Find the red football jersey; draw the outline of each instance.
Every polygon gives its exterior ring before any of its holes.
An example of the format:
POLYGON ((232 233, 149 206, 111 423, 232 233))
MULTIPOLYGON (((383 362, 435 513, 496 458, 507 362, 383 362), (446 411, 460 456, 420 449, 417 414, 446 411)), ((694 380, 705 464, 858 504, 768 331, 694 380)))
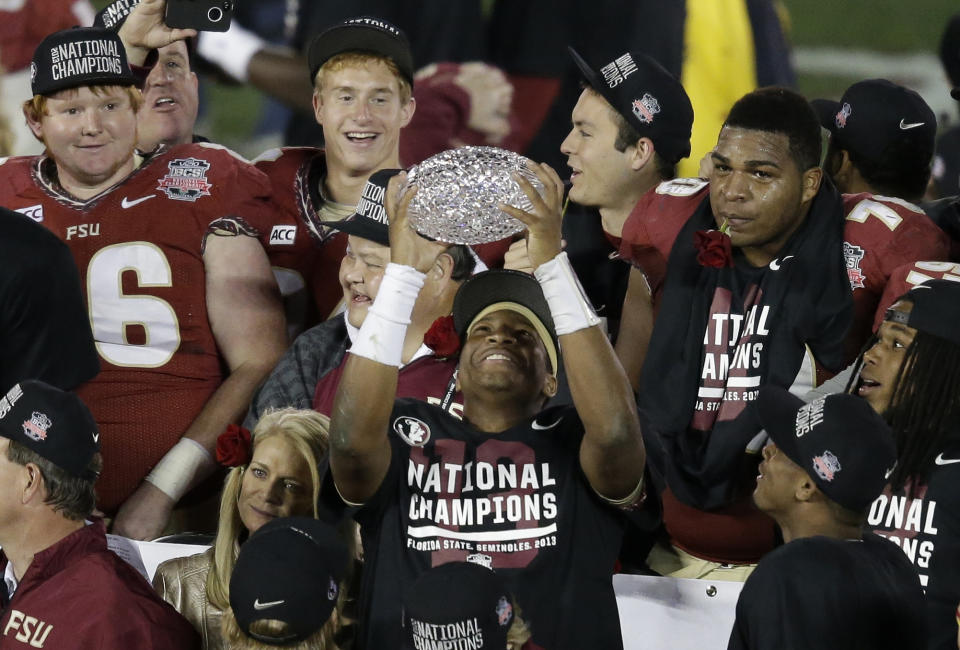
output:
POLYGON ((211 222, 226 216, 238 217, 247 225, 230 225, 259 232, 270 224, 269 183, 262 173, 219 145, 190 144, 159 151, 115 187, 85 202, 65 194, 46 172, 53 163, 44 156, 0 159, 0 203, 31 216, 67 243, 78 266, 102 368, 99 375, 76 391, 90 408, 100 428, 104 470, 97 484, 99 508, 113 512, 134 490, 156 462, 177 442, 223 379, 224 371, 207 316, 203 241, 211 222))
POLYGON ((54 32, 70 28, 76 25, 91 25, 94 17, 94 9, 87 0, 0 0, 0 61, 7 72, 14 72, 29 66, 35 49, 46 36, 54 32))
POLYGON ((310 147, 289 147, 266 151, 253 161, 257 168, 267 175, 271 183, 274 206, 277 212, 274 225, 262 234, 262 241, 284 295, 291 324, 303 329, 327 318, 336 310, 342 298, 338 275, 340 263, 345 253, 347 238, 345 234, 319 224, 325 219, 319 214, 323 201, 319 193, 320 184, 325 174, 325 156, 322 150, 310 147), (289 314, 289 304, 303 294, 302 303, 289 314))
POLYGON ((662 290, 668 259, 676 237, 687 221, 710 191, 708 181, 697 178, 683 178, 663 182, 645 193, 634 207, 623 226, 620 250, 621 257, 628 260, 644 274, 656 303, 662 290))
POLYGON ((947 261, 919 261, 899 267, 893 271, 888 280, 885 289, 878 306, 877 315, 874 325, 875 330, 882 322, 885 311, 896 302, 898 298, 917 286, 931 280, 940 279, 960 282, 960 264, 947 261))
POLYGON ((880 302, 889 278, 896 268, 920 260, 949 260, 949 238, 918 206, 900 199, 862 193, 843 195, 845 219, 844 238, 844 253, 855 304, 855 317, 854 328, 848 337, 851 355, 855 355, 882 318, 886 306, 880 302))

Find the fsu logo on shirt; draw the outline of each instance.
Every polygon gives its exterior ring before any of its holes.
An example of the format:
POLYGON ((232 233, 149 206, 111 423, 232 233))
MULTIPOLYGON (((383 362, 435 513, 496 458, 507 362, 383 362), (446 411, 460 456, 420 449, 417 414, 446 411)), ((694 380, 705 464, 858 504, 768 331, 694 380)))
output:
POLYGON ((169 198, 175 200, 195 202, 202 196, 209 196, 212 185, 206 179, 207 172, 211 166, 209 162, 191 157, 187 159, 177 159, 168 163, 169 173, 161 179, 157 189, 164 191, 169 198))
POLYGON ((403 416, 396 419, 393 424, 393 429, 408 445, 416 447, 422 447, 429 441, 431 433, 429 426, 423 421, 413 417, 403 416))

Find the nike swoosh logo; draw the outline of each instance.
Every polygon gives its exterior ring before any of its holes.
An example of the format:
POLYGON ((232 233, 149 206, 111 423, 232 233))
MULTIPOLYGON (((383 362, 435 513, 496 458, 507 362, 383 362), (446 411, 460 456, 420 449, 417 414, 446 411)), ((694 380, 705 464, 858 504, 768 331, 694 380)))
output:
POLYGON ((535 420, 531 424, 531 428, 535 430, 548 430, 554 427, 562 421, 562 417, 551 424, 547 425, 542 425, 535 420))
POLYGON ((156 197, 156 195, 150 195, 134 200, 130 201, 127 197, 124 197, 121 202, 121 206, 124 210, 135 206, 146 201, 156 197))
POLYGON ((915 128, 921 126, 925 124, 925 122, 914 123, 906 124, 902 118, 898 127, 902 130, 907 130, 915 128))
POLYGON ((782 263, 794 257, 793 255, 788 255, 781 259, 777 258, 771 261, 769 265, 770 269, 775 271, 780 270, 782 263))
POLYGON ((885 477, 884 475, 885 480, 889 479, 896 467, 897 463, 895 462, 893 466, 891 466, 885 473, 885 477))
POLYGON ((97 443, 99 439, 99 433, 96 433, 92 434, 94 442, 97 443))
POLYGON ((935 462, 938 465, 946 465, 956 463, 960 463, 960 458, 952 459, 944 459, 942 453, 936 457, 935 462))
POLYGON ((261 610, 273 607, 284 603, 286 601, 284 600, 273 601, 262 603, 261 604, 257 598, 254 603, 254 610, 261 610))

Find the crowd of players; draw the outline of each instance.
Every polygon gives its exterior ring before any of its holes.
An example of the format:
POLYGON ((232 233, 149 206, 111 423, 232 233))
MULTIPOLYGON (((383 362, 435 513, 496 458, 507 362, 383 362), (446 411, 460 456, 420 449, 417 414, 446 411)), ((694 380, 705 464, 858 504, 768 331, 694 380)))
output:
MULTIPOLYGON (((273 51, 251 34, 201 35, 198 50, 238 80, 275 85, 288 67, 312 83, 312 108, 324 146, 272 149, 250 162, 194 133, 198 110, 197 34, 163 25, 164 0, 143 0, 121 21, 105 9, 90 26, 46 33, 32 54, 23 117, 45 153, 0 159, 0 248, 7 270, 1 283, 0 542, 5 558, 1 647, 24 647, 617 648, 623 644, 610 577, 614 571, 744 582, 730 648, 954 647, 960 594, 960 510, 955 483, 960 417, 960 203, 953 196, 923 204, 952 174, 945 148, 934 163, 937 118, 918 93, 880 78, 855 82, 838 101, 809 100, 779 85, 748 92, 732 103, 694 178, 677 178, 677 166, 690 157, 695 107, 678 77, 628 43, 606 59, 582 47, 569 52, 582 83, 559 150, 571 172, 567 183, 545 162, 529 168, 543 189, 516 175, 530 208, 501 207, 525 225, 524 236, 469 247, 417 236, 406 214, 415 194, 401 169, 451 145, 530 142, 510 117, 512 86, 490 66, 443 64, 418 73, 406 34, 382 17, 348 18, 303 41, 303 55, 273 51), (160 565, 152 589, 106 547, 107 530, 141 541, 190 530, 211 535, 209 551, 160 565)), ((960 59, 955 18, 944 40, 944 61, 960 59)))

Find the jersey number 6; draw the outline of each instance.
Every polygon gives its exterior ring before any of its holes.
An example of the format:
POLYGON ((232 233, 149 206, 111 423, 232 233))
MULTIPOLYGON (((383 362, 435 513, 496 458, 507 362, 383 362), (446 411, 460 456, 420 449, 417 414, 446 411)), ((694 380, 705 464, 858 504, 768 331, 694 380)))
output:
POLYGON ((93 255, 86 270, 88 305, 96 348, 105 361, 117 366, 130 367, 161 367, 172 358, 180 343, 180 333, 176 313, 169 303, 155 296, 123 294, 121 276, 125 270, 136 274, 138 287, 172 287, 172 272, 166 257, 159 247, 147 242, 130 242, 105 247, 93 255), (145 333, 145 344, 132 344, 128 342, 128 329, 132 326, 139 326, 145 333))

